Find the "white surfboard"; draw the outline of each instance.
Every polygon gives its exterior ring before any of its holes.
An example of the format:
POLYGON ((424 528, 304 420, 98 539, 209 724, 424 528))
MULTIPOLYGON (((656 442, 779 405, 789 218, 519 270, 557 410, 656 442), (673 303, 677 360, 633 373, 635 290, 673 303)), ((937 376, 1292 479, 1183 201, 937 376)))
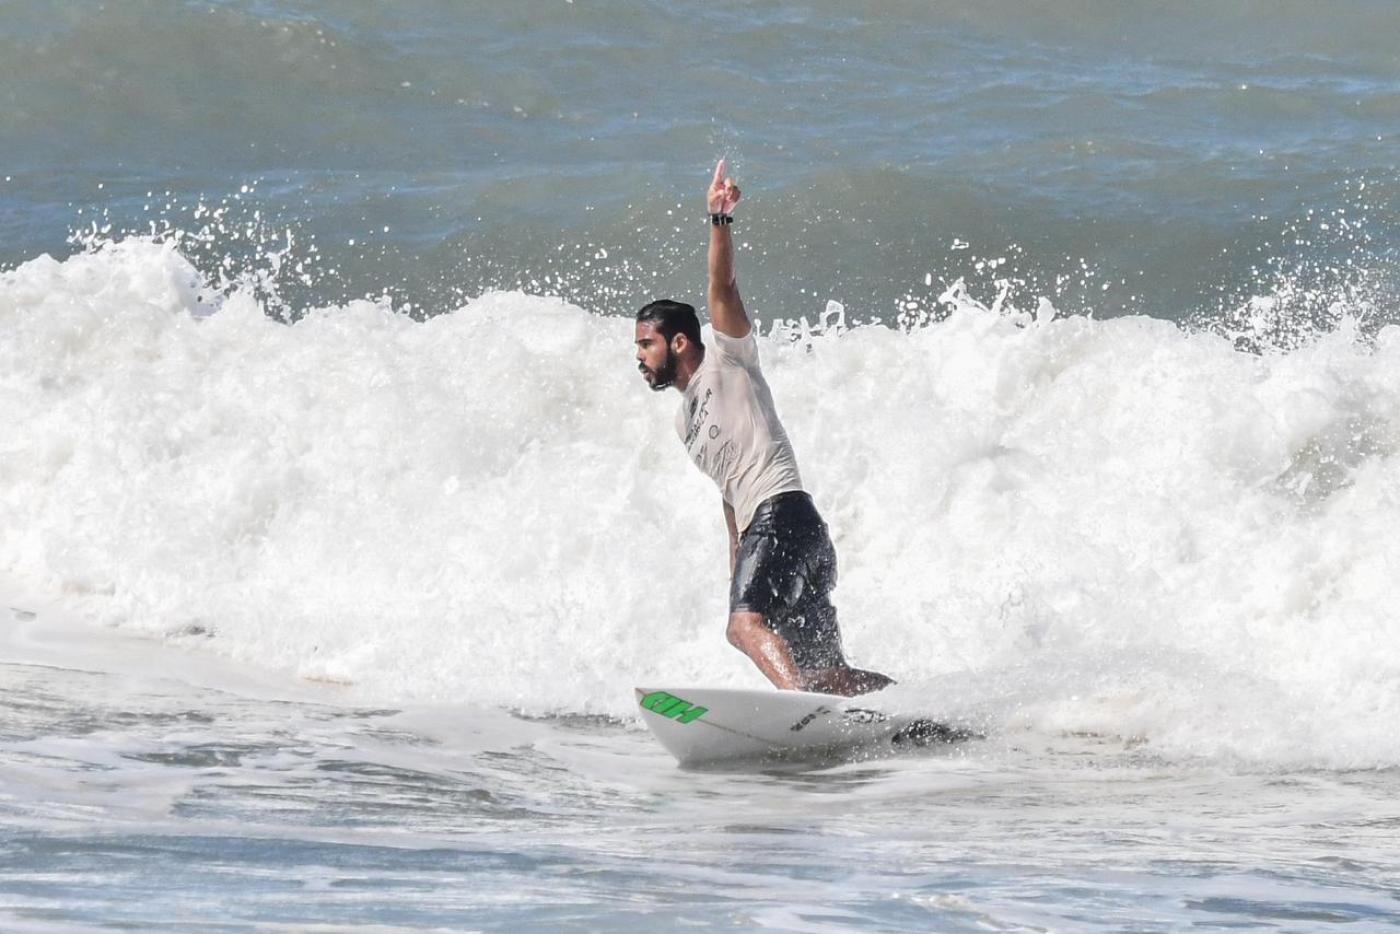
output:
POLYGON ((923 715, 895 712, 877 693, 853 698, 794 691, 678 687, 635 689, 643 720, 664 747, 685 767, 702 767, 761 760, 838 761, 879 752, 977 738, 972 731, 944 724, 923 715))

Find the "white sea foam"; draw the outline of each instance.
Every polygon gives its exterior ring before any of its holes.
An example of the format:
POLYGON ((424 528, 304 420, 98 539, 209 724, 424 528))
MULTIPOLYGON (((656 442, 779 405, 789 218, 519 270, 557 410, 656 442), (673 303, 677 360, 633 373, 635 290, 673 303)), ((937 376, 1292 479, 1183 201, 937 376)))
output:
MULTIPOLYGON (((495 293, 422 323, 367 302, 312 311, 291 327, 268 319, 250 293, 236 293, 207 315, 198 273, 171 247, 133 238, 59 262, 42 257, 0 276, 0 402, 8 429, 0 444, 0 573, 57 594, 95 621, 183 641, 310 678, 351 681, 381 697, 627 714, 633 683, 758 684, 760 678, 723 640, 727 566, 718 496, 670 434, 675 394, 649 394, 631 362, 630 322, 534 295, 495 293)), ((991 312, 953 291, 947 320, 905 332, 874 326, 762 342, 768 374, 811 490, 832 528, 843 567, 837 598, 849 653, 946 709, 980 715, 1000 736, 1083 730, 1141 739, 1164 754, 1341 767, 1400 764, 1392 723, 1400 716, 1400 462, 1400 328, 1366 342, 1343 329, 1287 353, 1241 354, 1227 340, 1143 317, 1107 320, 991 312)))

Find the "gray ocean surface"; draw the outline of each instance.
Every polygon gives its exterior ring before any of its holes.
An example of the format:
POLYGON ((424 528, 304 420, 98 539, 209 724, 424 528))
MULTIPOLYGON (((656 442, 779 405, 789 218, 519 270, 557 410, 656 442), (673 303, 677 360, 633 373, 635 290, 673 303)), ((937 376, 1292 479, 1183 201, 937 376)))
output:
POLYGON ((713 927, 799 931, 1381 931, 1400 925, 1400 652, 1393 612, 1400 512, 1399 322, 1400 5, 1390 2, 739 2, 684 0, 0 3, 0 855, 0 930, 668 930, 713 927), (765 364, 843 558, 842 627, 860 652, 945 708, 985 713, 986 742, 816 771, 682 772, 626 712, 636 672, 734 684, 740 663, 723 645, 719 510, 676 451, 669 416, 635 379, 622 316, 660 295, 702 302, 705 231, 701 193, 720 155, 746 190, 736 223, 743 294, 765 327, 765 364), (928 324, 960 281, 948 328, 773 336, 774 321, 817 320, 834 300, 851 323, 928 324))
POLYGON ((742 271, 751 306, 772 318, 812 316, 833 298, 859 319, 893 320, 910 307, 931 308, 944 284, 961 277, 989 300, 1003 279, 1030 300, 1049 296, 1061 311, 1145 314, 1179 320, 1224 314, 1251 296, 1314 289, 1361 299, 1393 295, 1395 155, 1400 104, 1399 11, 1392 2, 1064 3, 611 2, 129 2, 59 5, 13 0, 0 9, 0 264, 63 251, 70 230, 186 230, 206 269, 254 269, 293 238, 278 290, 293 308, 382 294, 432 315, 492 286, 558 294, 599 313, 626 313, 650 295, 699 296, 701 190, 714 159, 725 154, 748 194, 741 213, 742 271))
POLYGON ((77 633, 35 612, 7 607, 0 663, 7 704, 0 725, 0 918, 9 931, 130 930, 574 930, 977 931, 1392 930, 1400 920, 1394 834, 1400 821, 1395 770, 1277 772, 1214 762, 1170 762, 1109 736, 997 737, 974 746, 818 770, 680 772, 644 733, 605 717, 536 718, 464 706, 391 708, 356 705, 330 688, 276 683, 150 643, 77 633))

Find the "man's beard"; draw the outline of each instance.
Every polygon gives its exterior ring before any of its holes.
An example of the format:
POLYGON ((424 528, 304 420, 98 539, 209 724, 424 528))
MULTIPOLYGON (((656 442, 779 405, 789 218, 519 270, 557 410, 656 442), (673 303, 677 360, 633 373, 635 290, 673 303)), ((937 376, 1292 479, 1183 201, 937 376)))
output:
POLYGON ((676 357, 667 347, 667 354, 665 362, 656 370, 652 370, 642 365, 642 369, 652 375, 653 379, 650 385, 653 391, 662 391, 673 385, 676 375, 676 357))

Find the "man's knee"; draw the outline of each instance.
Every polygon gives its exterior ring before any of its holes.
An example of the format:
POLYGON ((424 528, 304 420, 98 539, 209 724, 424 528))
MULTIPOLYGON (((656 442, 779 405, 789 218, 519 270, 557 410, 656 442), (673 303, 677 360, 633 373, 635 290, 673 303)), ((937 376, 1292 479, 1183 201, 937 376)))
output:
POLYGON ((735 612, 730 614, 726 634, 729 643, 740 650, 745 650, 752 642, 752 636, 764 625, 764 618, 761 614, 750 612, 735 612))

